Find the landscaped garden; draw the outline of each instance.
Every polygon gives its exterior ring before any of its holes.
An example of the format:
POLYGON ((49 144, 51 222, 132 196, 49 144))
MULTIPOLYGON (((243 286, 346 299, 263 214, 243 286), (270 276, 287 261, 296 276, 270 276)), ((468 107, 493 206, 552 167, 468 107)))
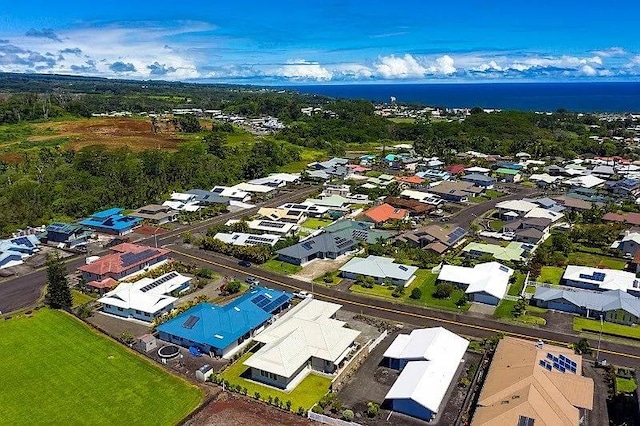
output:
POLYGON ((49 424, 90 424, 94 425, 137 424, 172 425, 178 423, 202 402, 203 396, 199 389, 131 351, 94 331, 83 323, 64 313, 44 309, 26 317, 17 317, 0 322, 0 376, 2 380, 0 423, 16 425, 49 424))
POLYGON ((268 401, 270 396, 273 399, 277 398, 286 406, 287 401, 291 402, 290 409, 295 412, 300 406, 306 411, 316 403, 329 391, 329 387, 331 382, 330 378, 314 374, 310 374, 290 392, 285 392, 268 386, 264 386, 254 381, 248 380, 243 376, 249 368, 242 363, 254 353, 248 352, 240 357, 237 361, 229 366, 220 374, 220 378, 226 381, 229 385, 240 386, 244 392, 246 388, 246 395, 263 400, 268 401))
POLYGON ((300 266, 291 264, 287 262, 282 261, 275 259, 271 259, 259 266, 262 269, 279 274, 284 275, 292 275, 300 271, 303 268, 300 266))
POLYGON ((595 333, 599 334, 602 326, 602 332, 607 335, 630 338, 636 339, 640 339, 640 327, 635 327, 612 323, 606 321, 601 324, 600 320, 595 320, 579 317, 573 319, 573 327, 574 331, 595 333))

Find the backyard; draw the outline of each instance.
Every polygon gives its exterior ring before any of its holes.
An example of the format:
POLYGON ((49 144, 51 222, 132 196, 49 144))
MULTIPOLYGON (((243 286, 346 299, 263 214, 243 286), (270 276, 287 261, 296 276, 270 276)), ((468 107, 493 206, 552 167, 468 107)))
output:
MULTIPOLYGON (((636 339, 640 339, 640 327, 635 327, 612 323, 606 321, 602 323, 602 332, 608 335, 629 338, 636 339)), ((573 319, 573 327, 574 331, 596 333, 596 334, 600 333, 601 327, 600 321, 579 317, 573 319)))
POLYGON ((523 273, 516 271, 514 274, 516 278, 515 280, 510 286, 508 290, 508 294, 514 296, 519 296, 521 293, 524 285, 524 281, 526 277, 523 273))
POLYGON ((91 301, 95 300, 95 298, 91 296, 76 290, 72 290, 73 303, 73 307, 76 307, 84 304, 91 301))
POLYGON ((447 310, 464 311, 469 309, 470 304, 467 303, 458 309, 456 304, 464 295, 464 291, 456 287, 450 297, 446 299, 438 299, 433 296, 436 289, 436 282, 438 274, 425 270, 418 270, 416 277, 410 285, 404 289, 404 293, 399 297, 393 297, 392 294, 396 286, 384 286, 375 284, 373 288, 366 288, 358 284, 354 284, 350 289, 353 292, 370 296, 382 298, 409 304, 429 306, 447 310), (414 288, 418 288, 422 291, 420 299, 414 299, 410 297, 414 288))
POLYGON ((320 229, 328 225, 333 222, 329 219, 311 218, 306 219, 301 225, 301 227, 314 230, 320 229))
POLYGON ((247 388, 247 395, 251 397, 255 397, 256 392, 260 394, 260 399, 267 400, 269 396, 274 398, 278 397, 282 402, 291 401, 291 410, 295 411, 302 406, 305 410, 309 409, 328 392, 331 379, 314 374, 309 374, 296 388, 289 392, 285 392, 271 387, 262 385, 241 376, 249 368, 242 363, 254 354, 248 351, 234 363, 225 369, 219 376, 233 385, 238 385, 247 388))
POLYGON ((554 285, 558 285, 560 282, 564 273, 564 268, 560 267, 548 266, 543 266, 541 269, 540 274, 537 279, 537 281, 554 285))
POLYGON ((17 425, 48 424, 145 424, 169 425, 178 423, 202 402, 203 396, 200 390, 89 328, 83 323, 64 313, 43 309, 28 317, 17 317, 0 322, 0 355, 3 360, 0 366, 3 390, 0 394, 1 423, 17 425))
POLYGON ((568 264, 571 264, 583 266, 587 266, 620 270, 624 269, 626 265, 625 261, 612 257, 595 254, 575 251, 569 254, 567 260, 568 264))
POLYGON ((275 259, 271 259, 258 267, 262 269, 279 274, 284 275, 292 275, 300 271, 302 267, 295 265, 282 261, 275 259))

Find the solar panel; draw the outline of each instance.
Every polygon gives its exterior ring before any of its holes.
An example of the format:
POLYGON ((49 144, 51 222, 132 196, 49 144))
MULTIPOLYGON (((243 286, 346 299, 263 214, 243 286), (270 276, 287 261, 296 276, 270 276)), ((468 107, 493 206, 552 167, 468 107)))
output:
POLYGON ((257 224, 260 226, 276 228, 280 229, 287 225, 286 223, 270 221, 261 221, 257 224))
POLYGON ((23 245, 28 247, 33 248, 34 246, 28 238, 24 237, 19 237, 12 240, 13 243, 19 245, 23 245))
POLYGON ((178 276, 177 272, 172 272, 168 274, 159 278, 148 284, 140 289, 142 292, 146 292, 178 276))
POLYGON ((534 426, 534 424, 535 420, 531 418, 524 416, 519 416, 519 418, 517 426, 534 426))
POLYGON ((264 307, 262 309, 267 312, 270 313, 279 307, 287 300, 288 300, 288 296, 286 295, 282 295, 277 298, 264 307))
POLYGON ((187 318, 187 320, 183 323, 183 327, 188 329, 192 329, 195 325, 200 319, 200 317, 197 317, 192 315, 187 318))
POLYGON ((509 272, 509 269, 506 267, 501 265, 499 268, 500 271, 505 272, 509 272))
POLYGON ((147 249, 143 251, 138 253, 125 253, 121 255, 121 258, 123 266, 129 266, 138 262, 142 260, 150 258, 156 254, 161 253, 156 249, 147 249))

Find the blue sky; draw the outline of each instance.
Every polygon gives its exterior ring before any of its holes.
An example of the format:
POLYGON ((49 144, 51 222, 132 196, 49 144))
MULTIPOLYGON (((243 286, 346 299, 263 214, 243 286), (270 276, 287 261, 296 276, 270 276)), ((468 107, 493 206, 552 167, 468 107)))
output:
POLYGON ((640 74, 640 40, 635 31, 640 3, 614 0, 604 2, 564 0, 531 2, 501 0, 432 2, 428 1, 258 1, 226 2, 190 0, 180 2, 159 0, 93 2, 66 0, 62 2, 26 1, 11 2, 0 10, 0 71, 57 73, 127 78, 270 84, 412 82, 639 80, 640 74))

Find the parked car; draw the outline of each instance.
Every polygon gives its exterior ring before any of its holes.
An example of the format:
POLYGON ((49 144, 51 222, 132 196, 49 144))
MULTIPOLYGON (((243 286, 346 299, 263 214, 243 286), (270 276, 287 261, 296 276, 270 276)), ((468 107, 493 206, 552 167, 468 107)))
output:
POLYGON ((312 296, 309 292, 305 291, 299 291, 301 292, 294 293, 294 297, 295 296, 301 299, 305 299, 312 296))
POLYGON ((260 284, 260 280, 259 280, 256 278, 251 276, 248 276, 245 278, 245 282, 249 283, 248 284, 256 286, 260 284))
POLYGON ((245 267, 249 267, 251 266, 251 262, 250 262, 246 260, 242 260, 238 262, 239 265, 245 267))

